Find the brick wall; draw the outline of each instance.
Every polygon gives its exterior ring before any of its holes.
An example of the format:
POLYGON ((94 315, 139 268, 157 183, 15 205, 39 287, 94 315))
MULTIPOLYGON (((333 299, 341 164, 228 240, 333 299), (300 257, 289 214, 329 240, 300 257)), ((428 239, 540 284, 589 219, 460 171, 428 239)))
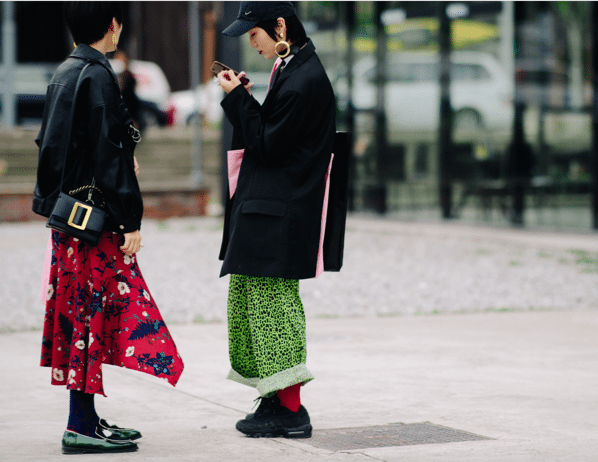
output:
MULTIPOLYGON (((187 216, 205 216, 209 198, 209 192, 205 189, 197 190, 159 191, 143 191, 144 209, 144 218, 153 218, 162 219, 187 216)), ((32 193, 0 193, 0 223, 7 222, 46 221, 46 219, 34 213, 31 209, 32 193)))

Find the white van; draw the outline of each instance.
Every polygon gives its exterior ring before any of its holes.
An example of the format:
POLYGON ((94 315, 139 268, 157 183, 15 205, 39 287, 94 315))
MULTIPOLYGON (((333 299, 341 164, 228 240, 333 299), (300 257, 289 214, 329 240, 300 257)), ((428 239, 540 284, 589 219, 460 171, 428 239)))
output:
MULTIPOLYGON (((512 124, 513 108, 513 84, 510 77, 499 64, 498 60, 488 53, 474 52, 452 52, 451 57, 451 105, 455 114, 454 124, 456 130, 461 130, 482 127, 489 130, 507 128, 512 124)), ((439 76, 439 55, 435 53, 411 53, 404 52, 389 54, 386 61, 387 83, 385 87, 385 109, 390 140, 396 139, 397 135, 406 132, 432 132, 437 130, 439 122, 439 105, 440 99, 439 76)), ((376 64, 374 56, 368 56, 356 63, 354 67, 353 104, 357 110, 373 110, 376 105, 376 64)), ((338 82, 337 91, 346 93, 346 82, 338 82)))

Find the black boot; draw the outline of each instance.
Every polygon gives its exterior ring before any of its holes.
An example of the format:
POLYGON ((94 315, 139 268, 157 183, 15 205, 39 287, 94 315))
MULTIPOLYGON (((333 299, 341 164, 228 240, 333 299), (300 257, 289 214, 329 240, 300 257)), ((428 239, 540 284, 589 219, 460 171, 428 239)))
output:
POLYGON ((248 415, 245 419, 238 421, 236 425, 237 430, 251 437, 273 437, 282 436, 288 438, 307 438, 311 437, 312 431, 309 415, 305 407, 301 405, 298 412, 293 412, 280 404, 280 400, 276 397, 270 398, 270 402, 262 402, 256 413, 248 415))
POLYGON ((246 415, 245 420, 254 418, 255 415, 258 415, 268 411, 273 405, 273 398, 262 397, 258 397, 255 401, 260 401, 259 405, 255 412, 246 415))

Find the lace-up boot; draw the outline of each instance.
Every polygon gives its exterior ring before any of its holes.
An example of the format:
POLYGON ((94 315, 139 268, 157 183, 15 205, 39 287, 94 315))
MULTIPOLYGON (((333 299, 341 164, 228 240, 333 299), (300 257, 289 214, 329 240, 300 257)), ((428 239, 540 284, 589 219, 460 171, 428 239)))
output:
POLYGON ((265 402, 263 398, 257 410, 250 418, 246 418, 237 422, 236 427, 237 430, 251 437, 273 437, 282 436, 288 438, 307 438, 311 437, 312 431, 309 415, 304 406, 300 406, 298 412, 293 412, 281 405, 277 396, 270 398, 270 402, 265 402))
POLYGON ((247 414, 245 418, 245 420, 254 418, 256 416, 268 411, 273 405, 273 398, 262 397, 258 397, 255 401, 259 400, 259 404, 255 412, 247 414))

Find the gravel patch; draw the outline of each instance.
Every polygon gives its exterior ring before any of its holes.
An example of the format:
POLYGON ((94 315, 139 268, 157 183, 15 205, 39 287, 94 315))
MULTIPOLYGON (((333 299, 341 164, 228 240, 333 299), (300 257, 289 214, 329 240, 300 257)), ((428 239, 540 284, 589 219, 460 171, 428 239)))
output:
MULTIPOLYGON (((385 316, 506 310, 598 309, 598 239, 592 234, 547 233, 525 230, 487 228, 450 223, 410 223, 351 216, 347 226, 344 266, 340 273, 324 273, 319 279, 301 281, 301 292, 307 317, 385 316)), ((221 218, 185 218, 162 221, 145 220, 142 229, 144 248, 138 255, 138 262, 151 291, 167 323, 225 322, 228 277, 219 278, 220 264, 218 260, 222 228, 221 218)), ((0 280, 0 332, 41 329, 45 304, 39 299, 41 272, 49 231, 42 222, 18 224, 0 224, 0 260, 3 276, 0 280)))

